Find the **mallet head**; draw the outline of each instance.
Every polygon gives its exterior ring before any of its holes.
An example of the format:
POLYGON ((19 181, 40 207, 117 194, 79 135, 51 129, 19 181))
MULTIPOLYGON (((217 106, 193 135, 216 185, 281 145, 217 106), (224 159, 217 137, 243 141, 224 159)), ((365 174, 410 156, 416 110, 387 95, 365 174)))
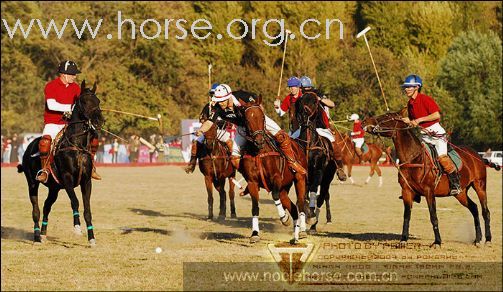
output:
POLYGON ((371 27, 368 27, 366 28, 359 33, 357 34, 357 38, 359 38, 371 29, 371 27))

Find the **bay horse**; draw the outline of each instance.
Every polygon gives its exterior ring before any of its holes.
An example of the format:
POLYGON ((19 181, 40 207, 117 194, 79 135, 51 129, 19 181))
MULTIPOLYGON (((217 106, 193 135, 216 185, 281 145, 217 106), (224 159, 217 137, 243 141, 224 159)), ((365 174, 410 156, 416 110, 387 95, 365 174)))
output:
POLYGON ((53 171, 46 183, 42 183, 50 190, 44 204, 43 210, 42 229, 39 224, 40 214, 38 202, 38 190, 40 182, 35 179, 38 171, 41 167, 38 148, 40 137, 32 141, 28 146, 23 156, 22 164, 18 165, 18 172, 24 172, 28 184, 30 200, 32 205, 32 216, 34 223, 34 243, 40 243, 47 233, 48 219, 52 206, 57 199, 60 190, 65 189, 71 201, 71 206, 73 213, 74 232, 82 235, 79 213, 79 201, 73 188, 80 186, 84 205, 84 217, 87 227, 88 242, 91 246, 95 246, 94 228, 92 222, 91 207, 90 202, 92 185, 91 176, 93 164, 89 147, 92 138, 96 137, 104 122, 100 107, 100 101, 95 94, 96 90, 96 82, 92 89, 85 88, 85 79, 81 84, 81 93, 76 102, 69 121, 59 141, 53 146, 54 160, 52 167, 53 171))
MULTIPOLYGON (((240 162, 240 170, 247 182, 247 188, 252 198, 252 234, 249 242, 254 243, 260 241, 258 224, 259 208, 259 189, 263 188, 272 193, 272 199, 280 204, 275 203, 282 224, 288 226, 291 220, 289 215, 284 211, 287 209, 294 221, 294 234, 290 244, 297 244, 299 239, 307 237, 305 222, 306 211, 305 206, 306 176, 292 171, 287 165, 286 159, 281 155, 281 151, 276 145, 273 137, 265 128, 265 115, 261 106, 262 98, 254 96, 255 102, 244 104, 239 109, 245 120, 246 128, 246 133, 242 133, 248 141, 243 148, 244 154, 240 162), (291 201, 288 195, 290 188, 294 184, 297 197, 297 206, 291 201)), ((307 167, 307 161, 299 145, 292 140, 292 147, 298 161, 303 167, 307 167)), ((252 94, 244 91, 233 92, 234 96, 252 94)), ((307 210, 309 216, 313 216, 307 210)))
MULTIPOLYGON (((441 239, 436 211, 436 197, 445 197, 450 196, 449 180, 444 173, 437 182, 437 173, 438 169, 430 158, 418 137, 413 133, 413 127, 408 126, 401 118, 407 116, 407 108, 399 112, 386 114, 365 119, 362 125, 366 130, 375 135, 392 138, 400 162, 398 180, 402 190, 402 198, 404 206, 404 212, 403 229, 400 244, 405 244, 409 237, 409 224, 413 200, 420 201, 420 196, 424 196, 427 202, 434 233, 435 239, 431 246, 438 248, 441 244, 441 239)), ((485 223, 485 235, 486 243, 490 244, 492 238, 490 227, 490 212, 487 205, 486 182, 486 163, 479 157, 478 153, 465 146, 453 146, 461 158, 462 166, 459 172, 462 191, 456 198, 462 205, 469 209, 474 219, 475 231, 475 245, 479 247, 482 236, 477 205, 468 197, 467 192, 470 187, 474 189, 479 199, 482 209, 482 213, 485 223)))
POLYGON ((382 187, 383 182, 382 178, 382 174, 381 170, 378 165, 379 159, 381 158, 383 150, 378 144, 374 143, 365 143, 370 148, 367 152, 362 154, 362 156, 358 156, 356 153, 355 146, 353 142, 350 137, 345 133, 341 133, 336 127, 333 131, 334 135, 337 144, 341 149, 343 156, 342 162, 347 168, 348 177, 353 185, 354 181, 351 175, 352 173, 352 166, 355 164, 361 164, 364 162, 370 162, 370 171, 368 176, 365 182, 365 185, 369 183, 376 171, 379 178, 379 183, 378 187, 382 187))
POLYGON ((318 222, 319 210, 326 202, 327 214, 327 223, 331 223, 330 202, 330 194, 329 189, 336 172, 336 165, 331 142, 325 137, 320 136, 317 132, 315 119, 321 116, 321 110, 323 110, 320 105, 318 96, 312 92, 307 92, 295 102, 296 112, 296 118, 300 126, 300 135, 298 139, 300 145, 306 153, 308 165, 308 181, 307 186, 309 194, 308 199, 310 212, 317 214, 313 220, 308 220, 308 224, 312 224, 310 228, 309 232, 313 234, 317 232, 316 227, 318 222))
MULTIPOLYGON (((208 198, 208 218, 210 221, 213 217, 213 185, 218 192, 220 199, 220 203, 219 220, 226 218, 226 196, 225 187, 226 179, 229 178, 229 194, 231 213, 231 218, 236 218, 234 183, 232 179, 235 177, 236 172, 230 161, 229 151, 233 149, 227 149, 226 145, 217 138, 217 123, 214 123, 210 129, 205 134, 205 141, 202 147, 198 147, 199 168, 204 177, 208 198)), ((203 114, 208 112, 207 107, 206 106, 201 114, 203 120, 207 119, 207 115, 203 114)))

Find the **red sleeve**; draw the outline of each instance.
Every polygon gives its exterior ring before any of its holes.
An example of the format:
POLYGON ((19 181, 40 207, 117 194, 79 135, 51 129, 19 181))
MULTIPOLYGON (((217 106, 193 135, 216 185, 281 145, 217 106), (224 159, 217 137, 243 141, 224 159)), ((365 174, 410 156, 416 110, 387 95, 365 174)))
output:
POLYGON ((438 111, 439 113, 440 111, 440 109, 436 102, 435 103, 434 99, 428 96, 427 96, 424 101, 425 101, 425 106, 427 110, 428 114, 431 114, 438 111))
POLYGON ((54 98, 53 93, 54 92, 52 88, 51 83, 47 83, 44 90, 45 100, 48 100, 50 98, 54 98))
POLYGON ((280 107, 282 111, 286 112, 286 110, 287 112, 290 106, 290 95, 287 95, 283 100, 280 107))
POLYGON ((361 129, 359 129, 360 127, 359 126, 360 124, 355 122, 353 126, 353 132, 357 132, 361 129))

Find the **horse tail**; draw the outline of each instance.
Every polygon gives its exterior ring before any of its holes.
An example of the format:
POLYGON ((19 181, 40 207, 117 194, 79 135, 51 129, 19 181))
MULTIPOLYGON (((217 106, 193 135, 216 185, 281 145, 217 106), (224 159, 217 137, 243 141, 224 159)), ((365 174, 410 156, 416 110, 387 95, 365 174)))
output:
POLYGON ((17 167, 17 171, 18 173, 22 173, 24 170, 23 165, 22 164, 18 164, 17 167))

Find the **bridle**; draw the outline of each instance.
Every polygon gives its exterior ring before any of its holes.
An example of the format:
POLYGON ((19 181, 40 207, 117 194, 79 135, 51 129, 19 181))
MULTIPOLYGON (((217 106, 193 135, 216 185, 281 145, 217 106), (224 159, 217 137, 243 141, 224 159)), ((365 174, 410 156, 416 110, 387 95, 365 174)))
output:
POLYGON ((364 127, 365 132, 369 126, 372 126, 369 132, 376 135, 381 136, 381 134, 385 133, 392 132, 391 138, 394 138, 396 136, 396 132, 399 131, 408 130, 414 128, 413 126, 399 127, 398 126, 399 122, 403 122, 401 118, 393 115, 388 114, 386 115, 390 115, 390 117, 382 121, 378 121, 377 119, 373 119, 376 121, 376 125, 369 125, 364 127), (395 121, 395 126, 393 127, 384 127, 381 125, 389 122, 391 121, 395 121))
MULTIPOLYGON (((266 128, 266 124, 265 115, 260 105, 252 105, 248 107, 247 106, 244 110, 245 115, 247 111, 253 108, 259 108, 263 115, 263 128, 255 131, 247 135, 243 135, 246 139, 247 140, 254 143, 255 145, 255 137, 260 134, 262 134, 265 138, 267 135, 266 128)), ((246 127, 249 132, 249 130, 250 128, 248 119, 245 118, 246 127)))

